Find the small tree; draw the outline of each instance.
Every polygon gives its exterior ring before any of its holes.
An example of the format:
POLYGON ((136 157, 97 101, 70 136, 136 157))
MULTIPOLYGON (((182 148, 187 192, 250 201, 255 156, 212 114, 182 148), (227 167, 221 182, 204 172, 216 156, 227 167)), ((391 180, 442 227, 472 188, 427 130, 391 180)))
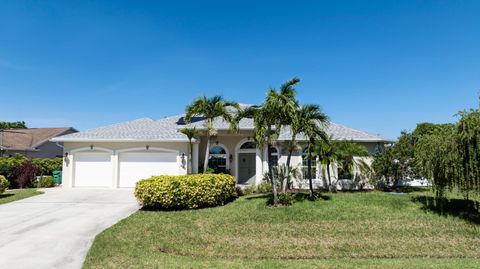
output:
POLYGON ((34 163, 30 160, 27 161, 23 163, 15 169, 15 174, 16 178, 15 181, 17 185, 19 188, 23 188, 28 187, 33 185, 32 183, 36 176, 40 174, 40 168, 33 164, 34 163))
POLYGON ((234 108, 238 111, 240 108, 238 103, 224 100, 222 96, 216 96, 209 98, 205 96, 196 99, 193 103, 186 107, 186 114, 184 118, 185 122, 189 123, 193 116, 197 116, 204 117, 205 121, 206 133, 206 147, 204 164, 203 171, 206 174, 208 167, 210 144, 210 137, 216 134, 216 129, 214 127, 214 121, 217 117, 227 122, 232 130, 238 131, 238 124, 235 120, 236 118, 230 110, 229 112, 229 108, 234 108))
POLYGON ((189 141, 189 149, 188 158, 187 169, 187 173, 190 174, 192 173, 193 161, 192 162, 193 152, 193 146, 192 139, 200 132, 195 128, 184 128, 180 130, 180 132, 186 135, 189 141))

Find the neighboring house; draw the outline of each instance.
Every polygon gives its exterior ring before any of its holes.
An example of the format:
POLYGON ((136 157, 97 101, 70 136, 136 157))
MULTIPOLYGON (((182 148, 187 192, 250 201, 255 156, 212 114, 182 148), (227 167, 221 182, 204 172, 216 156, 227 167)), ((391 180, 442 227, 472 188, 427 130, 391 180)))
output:
POLYGON ((50 141, 53 137, 79 132, 75 129, 70 127, 64 128, 38 128, 16 129, 10 129, 0 130, 0 156, 12 156, 15 154, 20 154, 30 158, 49 158, 62 157, 64 149, 55 142, 50 141))
MULTIPOLYGON (((206 131, 204 118, 194 118, 187 126, 183 121, 183 114, 158 120, 146 118, 125 122, 95 129, 66 135, 51 140, 57 142, 62 142, 65 149, 65 154, 63 172, 64 187, 98 187, 113 188, 134 187, 138 180, 147 178, 153 175, 177 175, 186 174, 189 151, 188 138, 178 131, 186 127, 195 127, 199 130, 206 131)), ((210 166, 215 169, 225 171, 235 176, 238 184, 257 184, 261 182, 264 174, 268 168, 266 157, 267 152, 266 148, 258 148, 252 138, 254 124, 252 119, 241 119, 239 133, 235 133, 229 130, 228 124, 218 118, 213 124, 218 131, 216 136, 211 138, 210 159, 210 166)), ((370 152, 382 151, 384 143, 389 141, 382 137, 346 127, 332 122, 326 130, 335 140, 352 140, 365 145, 370 152)), ((200 134, 194 141, 192 156, 193 172, 197 173, 204 159, 206 143, 205 134, 200 134)), ((271 157, 275 163, 284 163, 286 159, 286 153, 282 147, 282 141, 290 139, 289 130, 282 130, 278 141, 272 150, 271 157)), ((306 165, 303 159, 304 151, 294 152, 291 163, 293 167, 306 165)), ((320 165, 314 162, 314 171, 316 187, 321 186, 324 178, 320 165)), ((336 167, 332 167, 332 177, 337 175, 336 167)), ((297 139, 301 142, 305 142, 305 138, 300 134, 297 139)), ((299 179, 296 186, 301 188, 302 179, 299 179)))

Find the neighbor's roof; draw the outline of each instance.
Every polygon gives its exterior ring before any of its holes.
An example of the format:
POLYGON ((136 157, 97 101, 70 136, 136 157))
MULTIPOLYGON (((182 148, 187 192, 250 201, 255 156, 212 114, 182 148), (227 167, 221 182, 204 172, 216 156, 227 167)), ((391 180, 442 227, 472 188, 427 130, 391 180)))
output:
POLYGON ((0 132, 1 147, 5 149, 14 150, 31 151, 35 151, 37 147, 48 141, 53 137, 61 135, 70 130, 77 131, 69 126, 64 128, 39 128, 17 129, 6 129, 0 132))
MULTIPOLYGON (((184 123, 183 115, 177 115, 158 120, 154 120, 149 118, 144 118, 103 127, 81 132, 66 135, 52 139, 52 141, 90 141, 94 142, 109 141, 154 141, 177 142, 188 142, 187 136, 178 131, 183 128, 196 128, 200 130, 206 130, 204 117, 193 117, 188 125, 184 123)), ((331 135, 335 140, 351 140, 361 142, 388 142, 391 141, 378 135, 370 134, 366 132, 354 129, 335 123, 330 123, 326 129, 327 134, 331 135)), ((239 124, 240 130, 254 130, 254 123, 252 119, 245 118, 241 120, 239 124)), ((229 130, 229 124, 220 118, 214 119, 214 128, 218 130, 229 130)), ((280 133, 279 140, 287 140, 291 137, 289 128, 282 128, 280 133)), ((304 136, 300 134, 296 136, 299 141, 306 140, 304 136)))

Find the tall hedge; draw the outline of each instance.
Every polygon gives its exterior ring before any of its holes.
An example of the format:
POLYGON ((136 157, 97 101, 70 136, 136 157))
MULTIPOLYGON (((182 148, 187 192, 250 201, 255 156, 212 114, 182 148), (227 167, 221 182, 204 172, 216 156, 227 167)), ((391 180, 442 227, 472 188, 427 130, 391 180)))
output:
POLYGON ((225 204, 226 202, 233 194, 236 181, 233 176, 224 174, 193 174, 195 175, 173 176, 157 176, 137 182, 135 190, 135 196, 142 205, 149 208, 170 209, 189 209, 216 206, 225 204))

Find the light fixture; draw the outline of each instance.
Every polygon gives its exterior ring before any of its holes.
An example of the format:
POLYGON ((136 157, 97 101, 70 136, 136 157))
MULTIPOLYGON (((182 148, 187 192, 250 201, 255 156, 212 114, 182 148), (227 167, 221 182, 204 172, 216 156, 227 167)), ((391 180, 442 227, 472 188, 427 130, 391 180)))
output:
POLYGON ((249 137, 248 135, 247 140, 250 141, 250 136, 249 137))
POLYGON ((64 156, 66 157, 64 158, 68 158, 68 154, 69 156, 68 152, 65 152, 64 156))
POLYGON ((185 158, 185 154, 186 153, 182 152, 180 158, 181 156, 181 166, 184 170, 186 163, 185 158))
POLYGON ((215 143, 217 146, 219 143, 218 139, 215 143))
POLYGON ((230 153, 229 158, 230 163, 232 163, 233 159, 233 155, 231 154, 230 153))
POLYGON ((146 150, 149 150, 149 147, 151 146, 147 145, 146 146, 146 150))
POLYGON ((94 146, 92 145, 90 145, 90 149, 93 150, 94 146))

